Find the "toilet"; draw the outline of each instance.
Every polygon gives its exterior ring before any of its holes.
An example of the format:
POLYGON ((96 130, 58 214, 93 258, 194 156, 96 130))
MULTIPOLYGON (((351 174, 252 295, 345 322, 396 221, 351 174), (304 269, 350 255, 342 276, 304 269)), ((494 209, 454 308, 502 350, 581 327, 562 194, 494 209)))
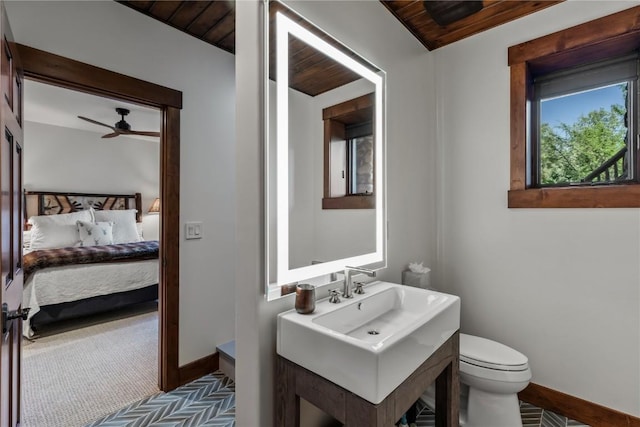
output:
MULTIPOLYGON (((466 334, 460 334, 460 386, 461 391, 460 404, 460 425, 467 427, 522 427, 522 424, 517 393, 527 386, 531 378, 527 357, 521 353, 505 345, 488 339, 466 334)), ((435 385, 432 385, 422 397, 429 409, 435 410, 435 385)))

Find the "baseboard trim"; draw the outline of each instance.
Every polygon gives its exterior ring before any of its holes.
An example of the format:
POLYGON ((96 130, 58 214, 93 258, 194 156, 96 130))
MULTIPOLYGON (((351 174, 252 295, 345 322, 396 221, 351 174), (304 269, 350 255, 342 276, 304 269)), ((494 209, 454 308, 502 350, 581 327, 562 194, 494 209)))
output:
POLYGON ((219 354, 217 352, 192 362, 179 368, 179 380, 181 386, 196 379, 211 373, 219 369, 219 354))
POLYGON ((589 425, 593 427, 607 426, 630 427, 640 427, 640 418, 588 401, 533 383, 530 383, 523 391, 518 394, 519 399, 532 404, 540 408, 549 410, 572 419, 589 425))

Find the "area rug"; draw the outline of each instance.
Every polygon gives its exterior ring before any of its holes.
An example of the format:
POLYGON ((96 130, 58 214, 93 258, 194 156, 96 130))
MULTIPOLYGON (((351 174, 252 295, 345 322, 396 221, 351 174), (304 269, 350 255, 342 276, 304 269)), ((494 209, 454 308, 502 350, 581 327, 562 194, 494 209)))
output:
POLYGON ((159 391, 157 385, 158 321, 157 311, 141 313, 127 313, 119 318, 58 333, 48 333, 33 342, 25 341, 23 348, 22 427, 79 427, 159 391))

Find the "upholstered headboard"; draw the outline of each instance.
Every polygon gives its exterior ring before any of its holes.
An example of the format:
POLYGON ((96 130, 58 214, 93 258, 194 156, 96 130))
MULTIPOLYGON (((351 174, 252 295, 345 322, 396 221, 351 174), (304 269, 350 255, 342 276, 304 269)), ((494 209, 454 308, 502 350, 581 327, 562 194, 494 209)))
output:
POLYGON ((68 213, 88 209, 91 207, 97 210, 116 210, 137 209, 136 220, 142 222, 142 206, 141 193, 129 194, 130 195, 114 194, 74 193, 54 192, 32 191, 25 191, 24 195, 25 201, 25 224, 29 217, 36 215, 48 215, 68 213))

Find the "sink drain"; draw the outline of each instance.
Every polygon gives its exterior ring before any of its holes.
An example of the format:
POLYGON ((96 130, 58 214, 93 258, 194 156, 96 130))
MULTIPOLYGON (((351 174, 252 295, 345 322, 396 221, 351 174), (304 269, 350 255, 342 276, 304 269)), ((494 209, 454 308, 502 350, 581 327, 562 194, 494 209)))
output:
POLYGON ((370 335, 379 335, 380 333, 379 331, 375 330, 371 330, 367 332, 370 335))

